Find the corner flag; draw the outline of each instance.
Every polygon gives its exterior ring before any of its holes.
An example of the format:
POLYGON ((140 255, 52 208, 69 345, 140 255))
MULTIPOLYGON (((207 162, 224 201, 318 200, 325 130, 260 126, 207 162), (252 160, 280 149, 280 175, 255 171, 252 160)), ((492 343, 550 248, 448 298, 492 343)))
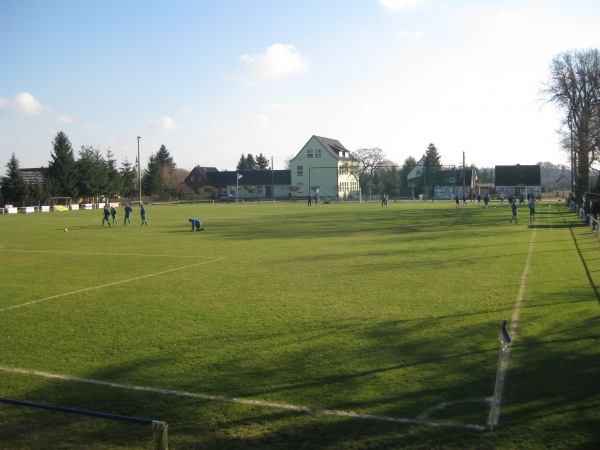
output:
POLYGON ((507 320, 504 320, 498 339, 499 341, 502 345, 503 349, 506 349, 507 347, 512 341, 507 329, 507 320))

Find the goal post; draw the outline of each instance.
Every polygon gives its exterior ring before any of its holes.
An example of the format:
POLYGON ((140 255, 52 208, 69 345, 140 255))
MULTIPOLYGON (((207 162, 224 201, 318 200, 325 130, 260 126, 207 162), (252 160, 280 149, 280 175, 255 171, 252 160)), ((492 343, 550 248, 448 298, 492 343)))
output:
POLYGON ((132 422, 147 425, 151 425, 153 432, 153 442, 155 450, 168 450, 168 424, 165 422, 141 418, 126 416, 90 411, 68 408, 31 402, 24 401, 5 398, 0 398, 0 403, 6 403, 15 405, 32 407, 68 413, 115 420, 132 422))

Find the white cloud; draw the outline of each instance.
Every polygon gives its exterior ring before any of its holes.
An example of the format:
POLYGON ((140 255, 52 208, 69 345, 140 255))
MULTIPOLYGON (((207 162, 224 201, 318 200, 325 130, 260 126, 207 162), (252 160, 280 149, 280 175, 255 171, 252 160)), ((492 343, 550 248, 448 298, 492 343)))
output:
POLYGON ((420 6, 426 2, 426 0, 379 0, 379 4, 385 8, 391 11, 398 11, 405 10, 414 9, 420 6))
POLYGON ((255 120, 255 123, 260 126, 265 128, 269 126, 270 125, 270 121, 269 117, 265 114, 259 114, 255 120))
POLYGON ((60 115, 56 117, 57 121, 61 123, 68 124, 73 122, 73 120, 70 116, 66 115, 60 115))
POLYGON ((173 119, 169 117, 164 116, 156 120, 150 120, 149 123, 155 130, 162 131, 173 131, 178 130, 179 126, 173 119))
POLYGON ((276 79, 288 76, 293 76, 308 71, 309 67, 309 61, 292 45, 286 45, 277 43, 266 49, 264 53, 252 55, 243 55, 239 58, 246 64, 247 72, 246 77, 246 84, 252 85, 255 81, 276 79))
POLYGON ((17 113, 21 115, 32 116, 41 113, 45 108, 33 95, 28 92, 23 92, 18 94, 11 100, 0 98, 0 110, 17 113))
POLYGON ((290 111, 310 108, 310 104, 301 104, 283 103, 275 104, 271 103, 269 104, 263 104, 259 106, 263 109, 277 111, 290 111))
POLYGON ((414 41, 420 39, 424 36, 424 32, 415 32, 407 30, 401 30, 400 33, 400 37, 405 40, 412 41, 414 41))

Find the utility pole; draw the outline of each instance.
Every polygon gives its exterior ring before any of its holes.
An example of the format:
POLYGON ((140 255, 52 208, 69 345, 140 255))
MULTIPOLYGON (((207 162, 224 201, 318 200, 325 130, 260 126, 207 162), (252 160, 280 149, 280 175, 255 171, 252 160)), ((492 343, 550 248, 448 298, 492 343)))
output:
POLYGON ((139 145, 141 137, 139 136, 137 136, 138 152, 138 177, 139 197, 139 202, 141 206, 141 201, 142 197, 141 192, 141 181, 140 162, 140 152, 139 145))
POLYGON ((462 175, 463 183, 463 196, 467 195, 466 194, 466 179, 465 174, 466 176, 465 167, 465 153, 463 150, 463 161, 462 165, 463 169, 463 177, 462 175))

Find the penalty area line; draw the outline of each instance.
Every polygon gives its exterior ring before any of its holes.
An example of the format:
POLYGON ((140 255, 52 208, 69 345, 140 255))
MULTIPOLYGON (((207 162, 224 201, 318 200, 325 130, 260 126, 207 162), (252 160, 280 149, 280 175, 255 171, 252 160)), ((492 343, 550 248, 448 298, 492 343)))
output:
POLYGON ((319 414, 340 417, 388 422, 401 424, 424 425, 439 427, 447 427, 485 430, 481 425, 435 422, 417 419, 407 419, 376 415, 356 413, 348 411, 317 408, 265 401, 220 396, 167 389, 156 388, 118 383, 60 375, 37 371, 20 369, 0 366, 0 371, 16 374, 31 375, 48 379, 56 379, 62 381, 82 383, 136 391, 157 394, 181 397, 210 401, 246 405, 285 410, 314 415, 319 414))
POLYGON ((10 306, 0 309, 0 312, 31 305, 50 300, 86 292, 93 290, 100 289, 121 284, 157 276, 202 265, 226 259, 223 256, 218 258, 215 258, 209 261, 204 261, 176 268, 166 270, 150 274, 135 277, 123 280, 86 288, 74 291, 63 293, 48 297, 20 304, 10 306))

